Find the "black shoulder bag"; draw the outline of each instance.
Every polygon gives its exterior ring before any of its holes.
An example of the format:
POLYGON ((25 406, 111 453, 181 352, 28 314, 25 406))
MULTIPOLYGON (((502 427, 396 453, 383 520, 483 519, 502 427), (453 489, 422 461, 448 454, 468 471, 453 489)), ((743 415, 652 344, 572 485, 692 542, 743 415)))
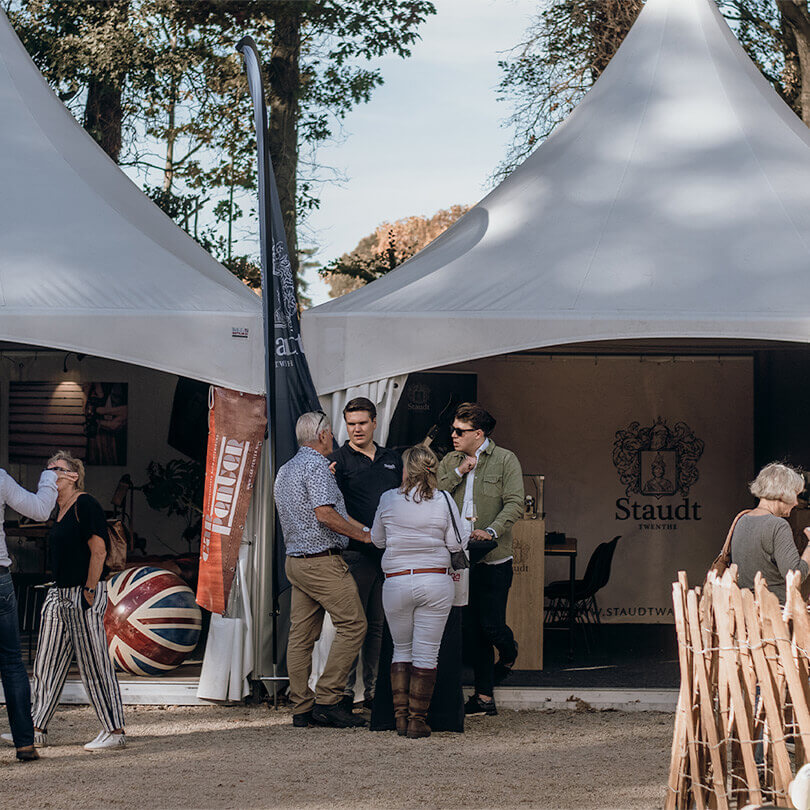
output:
MULTIPOLYGON (((451 562, 451 566, 453 570, 461 570, 469 568, 470 564, 466 553, 463 548, 455 552, 450 552, 451 562)), ((462 541, 452 510, 447 492, 441 489, 442 494, 446 500, 456 538, 461 547, 462 541)))

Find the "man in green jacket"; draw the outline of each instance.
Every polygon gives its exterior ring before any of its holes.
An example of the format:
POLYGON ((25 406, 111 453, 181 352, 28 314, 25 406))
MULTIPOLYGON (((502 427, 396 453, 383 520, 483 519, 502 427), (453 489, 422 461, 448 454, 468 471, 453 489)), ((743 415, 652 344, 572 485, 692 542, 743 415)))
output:
POLYGON ((464 403, 456 410, 452 430, 454 451, 447 454, 440 463, 438 473, 439 488, 452 493, 471 539, 495 540, 498 545, 471 569, 469 606, 465 611, 465 636, 472 645, 475 680, 475 692, 465 705, 465 714, 498 714, 492 694, 497 674, 502 678, 509 672, 517 657, 517 644, 506 622, 506 606, 512 579, 512 524, 522 516, 524 509, 524 492, 521 465, 513 452, 496 446, 490 437, 496 423, 494 418, 478 403, 464 403), (499 661, 495 665, 493 647, 499 651, 499 661))

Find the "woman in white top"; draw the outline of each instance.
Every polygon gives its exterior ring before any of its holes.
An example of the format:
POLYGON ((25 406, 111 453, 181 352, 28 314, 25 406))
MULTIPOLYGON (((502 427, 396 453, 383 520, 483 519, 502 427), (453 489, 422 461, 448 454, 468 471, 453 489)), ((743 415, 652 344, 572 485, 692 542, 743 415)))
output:
POLYGON ((417 445, 403 453, 403 482, 399 489, 386 491, 381 497, 372 528, 372 543, 385 550, 382 559, 382 569, 384 573, 383 604, 394 646, 391 677, 396 727, 399 735, 414 738, 430 736, 431 731, 426 718, 435 683, 437 662, 442 635, 453 602, 454 586, 449 574, 451 564, 450 553, 466 549, 467 539, 459 540, 454 525, 459 526, 460 518, 454 501, 437 490, 438 459, 427 446, 417 445))

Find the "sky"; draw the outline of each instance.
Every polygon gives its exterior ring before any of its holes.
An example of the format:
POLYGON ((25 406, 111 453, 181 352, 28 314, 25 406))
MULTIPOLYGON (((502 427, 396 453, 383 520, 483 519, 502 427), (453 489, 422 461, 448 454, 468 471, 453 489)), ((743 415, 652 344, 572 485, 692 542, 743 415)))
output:
MULTIPOLYGON (((382 70, 385 85, 375 90, 370 103, 356 107, 346 119, 340 139, 319 149, 318 162, 336 169, 345 179, 340 183, 326 183, 319 188, 320 209, 312 213, 298 235, 301 247, 317 246, 316 260, 320 266, 352 249, 381 223, 415 215, 431 215, 454 204, 474 204, 490 190, 488 179, 506 153, 511 133, 502 125, 512 110, 507 102, 498 102, 496 89, 501 76, 497 61, 520 41, 540 3, 536 0, 433 0, 438 12, 420 27, 422 39, 413 46, 411 58, 385 57, 375 62, 382 70)), ((312 270, 308 275, 310 297, 315 305, 328 300, 328 287, 312 270)))

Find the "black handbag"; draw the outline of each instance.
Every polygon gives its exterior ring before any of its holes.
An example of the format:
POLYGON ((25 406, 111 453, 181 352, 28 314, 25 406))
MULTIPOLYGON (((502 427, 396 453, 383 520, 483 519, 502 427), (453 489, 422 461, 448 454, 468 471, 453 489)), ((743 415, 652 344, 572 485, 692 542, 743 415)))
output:
MULTIPOLYGON (((458 551, 450 552, 451 566, 452 570, 462 570, 470 567, 469 560, 465 551, 462 549, 458 551)), ((442 490, 442 494, 447 502, 449 513, 458 544, 462 546, 462 541, 452 510, 447 492, 442 490)))

